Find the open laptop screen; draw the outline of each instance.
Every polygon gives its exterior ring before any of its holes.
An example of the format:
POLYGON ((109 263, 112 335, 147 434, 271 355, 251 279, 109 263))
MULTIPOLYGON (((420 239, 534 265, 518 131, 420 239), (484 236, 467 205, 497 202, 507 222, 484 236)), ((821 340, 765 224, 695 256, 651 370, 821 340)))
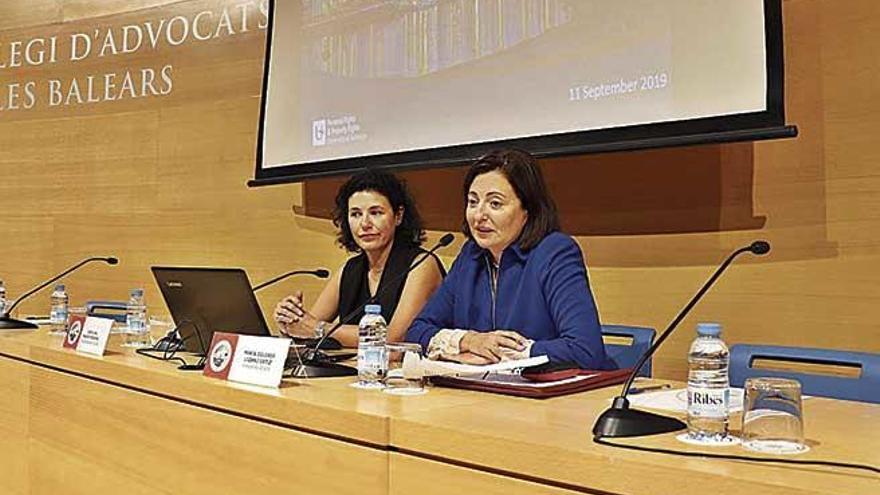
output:
POLYGON ((250 335, 269 336, 270 332, 252 290, 245 270, 234 268, 167 267, 155 266, 151 269, 173 319, 184 342, 184 350, 204 354, 215 331, 250 335))

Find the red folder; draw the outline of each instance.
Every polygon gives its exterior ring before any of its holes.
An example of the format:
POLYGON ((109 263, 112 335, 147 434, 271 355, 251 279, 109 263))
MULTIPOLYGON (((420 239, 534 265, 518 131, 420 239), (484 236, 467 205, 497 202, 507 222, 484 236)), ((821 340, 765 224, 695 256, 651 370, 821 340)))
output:
POLYGON ((513 383, 498 383, 487 380, 470 379, 454 377, 431 377, 432 382, 436 385, 508 395, 540 399, 556 397, 624 383, 632 370, 628 368, 619 370, 605 371, 574 369, 560 370, 543 373, 529 373, 525 370, 522 375, 526 383, 519 384, 513 383), (571 381, 576 376, 584 376, 581 380, 571 381))

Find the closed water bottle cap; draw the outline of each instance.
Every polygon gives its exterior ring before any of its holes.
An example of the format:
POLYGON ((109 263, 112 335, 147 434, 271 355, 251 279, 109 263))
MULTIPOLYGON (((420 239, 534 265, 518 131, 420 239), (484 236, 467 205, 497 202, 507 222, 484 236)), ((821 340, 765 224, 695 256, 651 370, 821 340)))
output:
POLYGON ((380 314, 381 312, 381 305, 375 304, 370 304, 365 306, 365 313, 368 314, 380 314))
POLYGON ((61 291, 61 292, 65 291, 65 285, 63 284, 57 284, 54 290, 57 291, 61 291))
POLYGON ((697 331, 698 335, 703 336, 708 336, 717 337, 720 335, 722 327, 719 323, 707 323, 703 322, 697 324, 697 331))
POLYGON ((131 289, 130 294, 132 296, 140 297, 144 295, 144 290, 141 288, 134 288, 136 289, 131 289))

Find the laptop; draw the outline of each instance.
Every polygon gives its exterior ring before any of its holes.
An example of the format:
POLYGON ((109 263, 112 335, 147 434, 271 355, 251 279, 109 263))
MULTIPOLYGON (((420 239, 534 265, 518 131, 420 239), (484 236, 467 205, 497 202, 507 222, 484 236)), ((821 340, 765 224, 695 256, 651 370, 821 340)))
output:
POLYGON ((180 335, 186 351, 204 354, 210 345, 214 332, 224 332, 268 337, 270 333, 245 271, 237 268, 165 267, 155 266, 151 269, 180 335))

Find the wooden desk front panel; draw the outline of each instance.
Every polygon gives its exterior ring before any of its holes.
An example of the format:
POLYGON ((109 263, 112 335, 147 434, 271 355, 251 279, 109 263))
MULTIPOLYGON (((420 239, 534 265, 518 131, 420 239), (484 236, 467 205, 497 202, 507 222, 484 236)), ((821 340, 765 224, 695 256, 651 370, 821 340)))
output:
POLYGON ((573 495, 579 492, 491 473, 398 453, 392 453, 388 456, 390 461, 389 476, 389 495, 457 495, 468 494, 491 495, 573 495))
MULTIPOLYGON (((281 424, 303 431, 332 432, 335 436, 378 446, 387 445, 387 406, 380 395, 364 393, 347 386, 349 379, 315 380, 283 383, 280 390, 261 387, 250 387, 204 377, 199 373, 177 371, 177 363, 158 361, 137 355, 130 349, 120 347, 119 336, 111 335, 106 355, 101 358, 94 358, 61 348, 61 338, 47 335, 41 328, 35 332, 16 335, 0 334, 0 355, 20 359, 82 376, 95 377, 115 386, 141 391, 157 396, 176 398, 208 408, 259 419, 268 423, 281 424)), ((198 358, 185 356, 192 363, 198 358)))
MULTIPOLYGON (((39 333, 0 337, 0 432, 7 448, 0 451, 0 489, 3 493, 170 492, 250 493, 265 492, 391 493, 496 493, 605 493, 650 495, 703 492, 708 485, 718 495, 746 490, 776 495, 872 493, 877 485, 876 474, 812 467, 767 465, 630 452, 591 443, 589 428, 617 391, 616 387, 543 401, 530 400, 434 387, 425 397, 398 397, 352 389, 345 379, 286 381, 280 390, 259 391, 176 371, 174 367, 115 348, 101 359, 59 349, 57 341, 39 333)), ((880 431, 876 427, 880 406, 816 398, 805 401, 806 437, 813 450, 797 458, 837 460, 877 465, 880 431)), ((668 435, 634 440, 647 446, 691 450, 668 435)), ((745 454, 736 447, 725 452, 745 454)))
POLYGON ((28 402, 30 383, 27 365, 7 359, 0 359, 0 447, 0 493, 18 495, 27 493, 28 466, 26 453, 27 451, 28 421, 28 402))
MULTIPOLYGON (((410 414, 392 422, 391 444, 403 451, 421 457, 449 461, 454 464, 476 466, 485 473, 510 473, 512 478, 542 480, 549 485, 574 488, 579 491, 647 495, 663 495, 671 493, 700 493, 709 486, 713 494, 759 493, 780 495, 874 493, 880 484, 879 476, 867 472, 811 466, 795 466, 683 457, 625 450, 593 444, 590 429, 599 413, 610 404, 610 399, 618 390, 614 387, 543 401, 486 395, 480 405, 438 409, 410 414)), ((810 452, 790 459, 824 460, 879 465, 880 430, 876 428, 880 408, 872 404, 814 398, 805 401, 806 439, 811 446, 810 452)), ((634 439, 616 439, 612 441, 650 447, 724 454, 750 455, 748 451, 738 447, 718 449, 701 449, 676 441, 674 433, 634 439)), ((739 416, 733 416, 732 428, 738 428, 739 416)))
POLYGON ((1 431, 20 429, 0 458, 4 465, 2 488, 10 487, 9 493, 54 493, 77 494, 110 493, 201 493, 224 494, 261 493, 334 493, 379 494, 388 491, 386 451, 335 440, 147 394, 53 370, 0 358, 5 400, 27 400, 27 408, 18 403, 15 415, 4 405, 1 431), (8 382, 14 375, 23 380, 16 387, 29 386, 29 392, 10 390, 8 382))

